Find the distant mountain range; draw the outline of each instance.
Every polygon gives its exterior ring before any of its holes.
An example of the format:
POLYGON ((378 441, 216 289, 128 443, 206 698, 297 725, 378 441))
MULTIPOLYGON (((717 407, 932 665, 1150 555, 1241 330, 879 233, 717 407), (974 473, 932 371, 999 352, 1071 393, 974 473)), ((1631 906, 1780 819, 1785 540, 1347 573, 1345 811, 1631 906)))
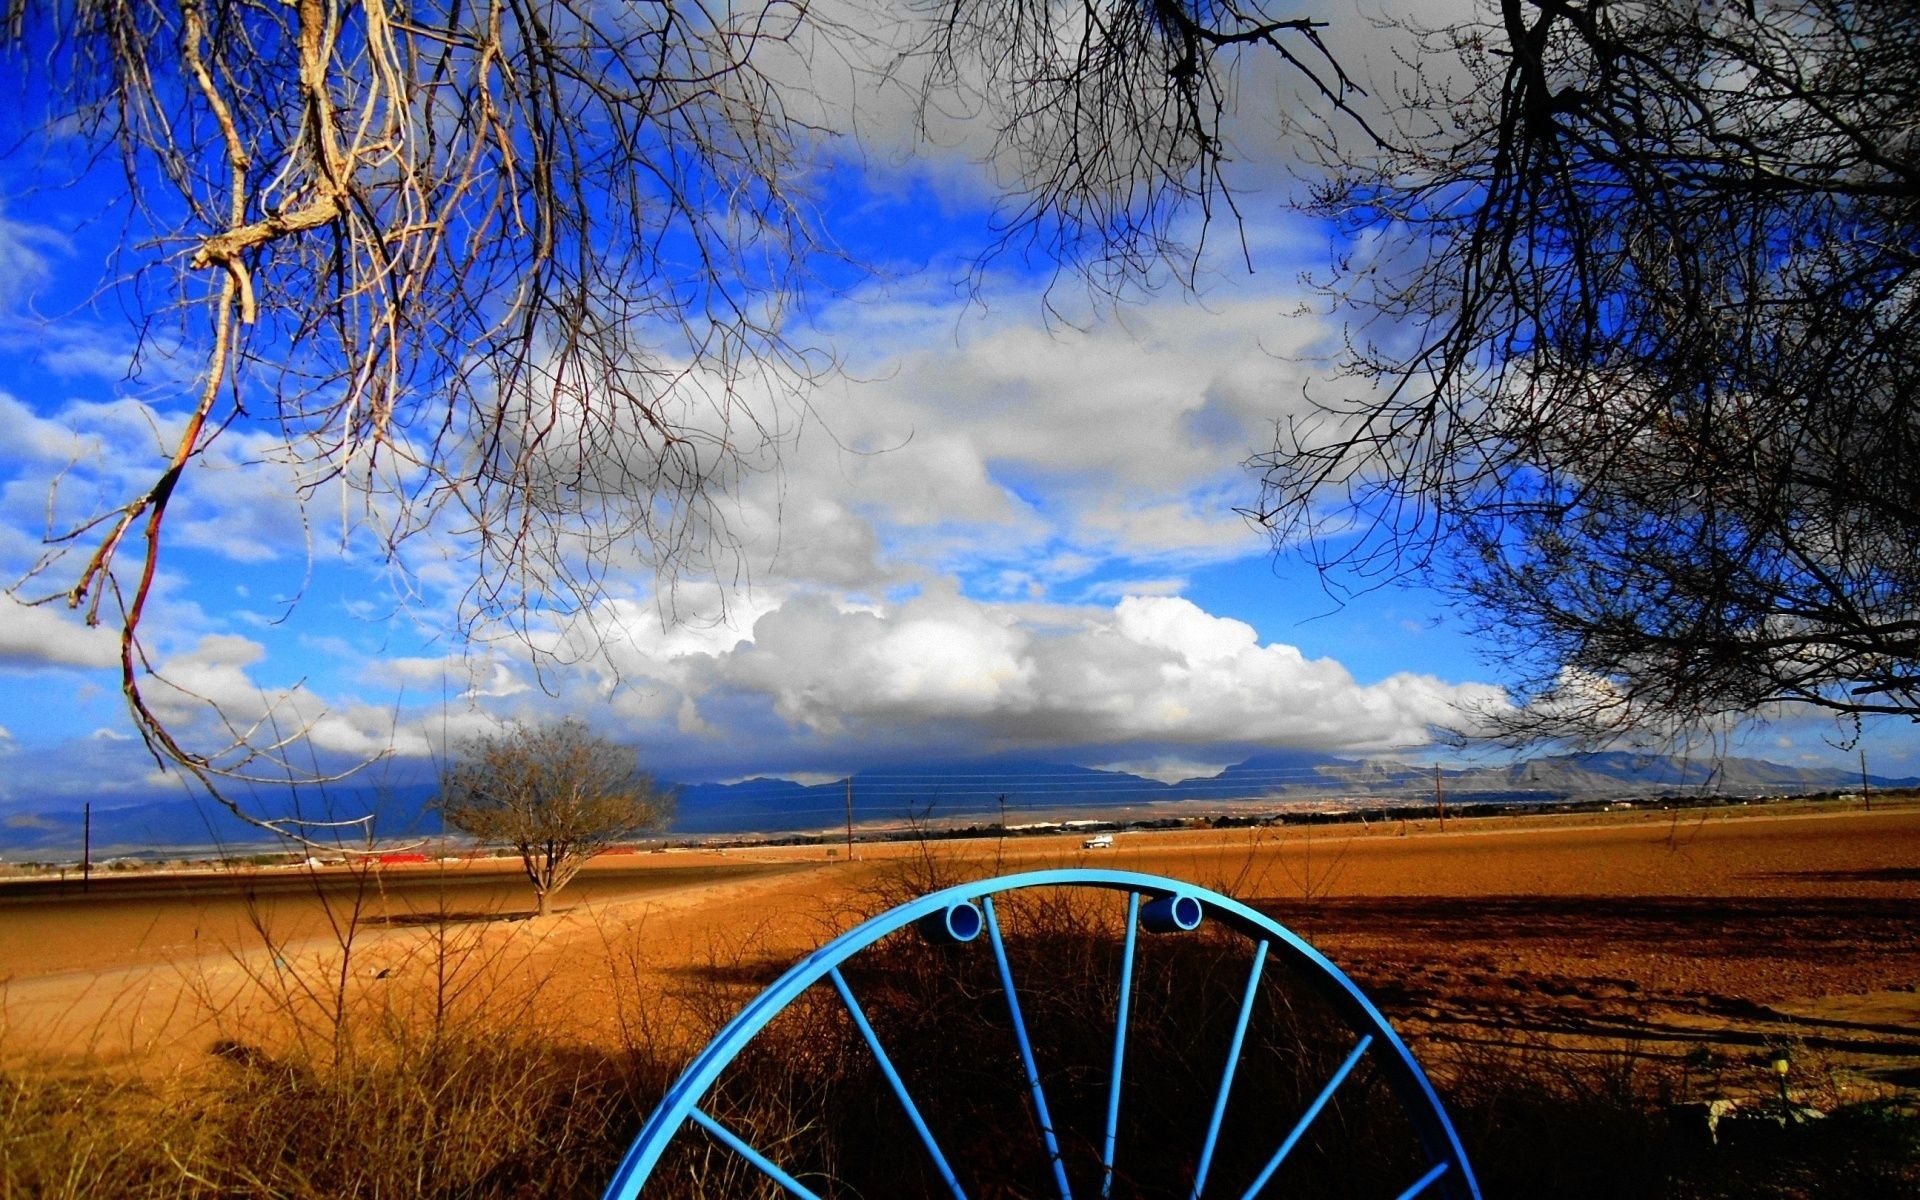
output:
MULTIPOLYGON (((94 804, 91 835, 95 859, 140 853, 200 854, 274 848, 272 835, 244 821, 213 801, 183 796, 110 806, 94 804)), ((422 784, 370 793, 344 789, 333 790, 325 800, 266 794, 247 797, 248 810, 279 816, 291 813, 315 820, 356 818, 372 813, 376 831, 383 842, 438 835, 441 831, 438 816, 430 807, 434 786, 422 784)), ((11 861, 79 856, 84 836, 84 813, 78 809, 0 813, 0 855, 11 861)), ((317 825, 307 827, 317 839, 326 830, 317 825)))
MULTIPOLYGON (((1342 800, 1391 802, 1429 799, 1433 795, 1434 769, 1388 760, 1357 760, 1307 752, 1286 752, 1252 757, 1213 776, 1167 783, 1125 772, 1092 769, 1038 760, 1008 760, 886 768, 857 773, 850 782, 855 823, 953 820, 968 817, 1016 824, 1068 812, 1109 811, 1175 802, 1204 804, 1269 799, 1277 804, 1342 800)), ((1830 768, 1796 768, 1757 759, 1692 760, 1619 751, 1548 756, 1508 764, 1440 769, 1441 788, 1452 802, 1546 802, 1704 791, 1743 797, 1858 789, 1860 775, 1830 768)), ((807 786, 787 780, 757 779, 731 784, 698 784, 682 790, 676 831, 689 834, 824 829, 845 823, 848 802, 846 781, 807 786)), ((1920 786, 1920 779, 1870 776, 1870 786, 1882 788, 1920 786)))
MULTIPOLYGON (((1168 783, 1122 771, 1093 769, 1037 759, 1000 759, 877 768, 857 773, 850 782, 852 818, 858 825, 971 822, 1014 825, 1074 815, 1124 815, 1129 810, 1176 804, 1203 811, 1211 804, 1267 800, 1278 806, 1317 802, 1422 802, 1433 796, 1434 768, 1384 760, 1359 760, 1306 752, 1282 752, 1250 758, 1210 778, 1168 783)), ((1830 768, 1796 768, 1757 759, 1691 760, 1618 751, 1538 757, 1508 764, 1440 769, 1440 785, 1450 803, 1548 802, 1705 792, 1745 797, 1858 789, 1860 775, 1830 768)), ((673 832, 679 836, 840 829, 848 818, 849 788, 847 780, 809 785, 783 779, 759 778, 730 783, 682 786, 673 832)), ((96 858, 138 852, 183 853, 258 847, 271 839, 211 802, 174 798, 94 809, 92 839, 96 858)), ((298 797, 309 818, 372 816, 383 843, 440 835, 431 782, 365 792, 335 789, 324 802, 298 797)), ((0 854, 14 860, 78 855, 82 841, 82 813, 65 809, 0 814, 0 854)), ((295 801, 256 797, 249 802, 257 811, 293 812, 295 801)), ((1871 777, 1874 788, 1920 787, 1920 779, 1871 777)))

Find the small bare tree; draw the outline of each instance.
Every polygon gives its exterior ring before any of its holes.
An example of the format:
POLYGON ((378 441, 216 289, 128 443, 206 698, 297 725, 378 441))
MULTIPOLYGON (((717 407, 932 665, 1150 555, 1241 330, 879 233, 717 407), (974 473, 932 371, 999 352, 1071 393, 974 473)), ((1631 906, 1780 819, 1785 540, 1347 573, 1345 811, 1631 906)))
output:
POLYGON ((539 915, 547 915, 551 896, 563 888, 587 861, 625 837, 664 825, 673 812, 674 796, 636 769, 636 752, 592 733, 579 720, 570 718, 553 725, 512 725, 497 733, 475 737, 460 743, 443 779, 438 806, 445 822, 484 843, 514 847, 535 892, 539 915))

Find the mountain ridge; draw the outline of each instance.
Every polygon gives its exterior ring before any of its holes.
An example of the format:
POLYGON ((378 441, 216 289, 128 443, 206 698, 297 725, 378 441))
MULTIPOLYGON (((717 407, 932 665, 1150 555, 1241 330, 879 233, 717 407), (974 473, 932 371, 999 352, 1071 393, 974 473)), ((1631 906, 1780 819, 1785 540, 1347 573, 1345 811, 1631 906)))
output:
MULTIPOLYGON (((1298 750, 1250 756, 1214 775, 1167 782, 1131 773, 1026 756, 883 766, 854 773, 849 799, 847 780, 808 784, 780 777, 682 785, 672 836, 805 832, 842 828, 849 817, 861 825, 976 819, 981 824, 1034 822, 1069 810, 1119 815, 1137 807, 1269 800, 1279 805, 1325 800, 1396 803, 1425 800, 1433 795, 1434 768, 1383 758, 1348 758, 1298 750)), ((1799 768, 1755 758, 1691 759, 1618 750, 1541 756, 1512 763, 1440 766, 1439 785, 1449 802, 1558 802, 1690 791, 1739 797, 1858 790, 1860 775, 1835 768, 1799 768)), ((272 844, 266 835, 217 806, 183 796, 93 808, 93 844, 97 855, 248 849, 272 844)), ((443 832, 432 806, 434 784, 418 782, 360 792, 339 788, 323 798, 303 797, 309 815, 373 815, 382 842, 438 837, 443 832)), ((14 858, 78 854, 83 839, 80 811, 16 811, 0 818, 0 854, 14 858)), ((1868 776, 1870 788, 1920 787, 1920 779, 1868 776)))

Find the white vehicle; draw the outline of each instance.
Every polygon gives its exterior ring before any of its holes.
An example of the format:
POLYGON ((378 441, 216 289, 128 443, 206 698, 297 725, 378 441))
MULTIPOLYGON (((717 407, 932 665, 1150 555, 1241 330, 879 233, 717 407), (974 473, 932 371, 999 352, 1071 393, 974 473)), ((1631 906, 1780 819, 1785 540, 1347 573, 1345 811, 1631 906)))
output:
POLYGON ((1099 834, 1083 839, 1083 849, 1090 849, 1112 848, 1115 843, 1111 834, 1099 834))

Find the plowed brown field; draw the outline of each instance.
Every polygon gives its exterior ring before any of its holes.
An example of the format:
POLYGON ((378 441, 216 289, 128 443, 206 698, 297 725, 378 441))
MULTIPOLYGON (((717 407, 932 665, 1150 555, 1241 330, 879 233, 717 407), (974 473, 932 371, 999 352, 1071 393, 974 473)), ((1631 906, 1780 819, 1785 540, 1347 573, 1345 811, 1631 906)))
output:
POLYGON ((0 1051, 9 1058, 85 1055, 164 1065, 202 1056, 218 1036, 268 1038, 333 1003, 446 994, 448 961, 495 994, 534 997, 528 1009, 582 1037, 612 1036, 638 1003, 747 995, 751 987, 931 870, 946 878, 1077 864, 1153 872, 1228 891, 1273 913, 1341 964, 1427 1053, 1486 1042, 1611 1049, 1688 1061, 1701 1071, 1747 1071, 1763 1047, 1789 1040, 1841 1086, 1920 1085, 1920 806, 1877 803, 1871 813, 1837 804, 1460 821, 1119 835, 1115 849, 1084 851, 1075 837, 862 846, 854 863, 813 848, 689 851, 600 859, 561 898, 562 912, 533 920, 519 875, 502 864, 466 863, 384 868, 378 872, 271 870, 192 876, 96 876, 92 892, 19 881, 0 884, 0 1051))

